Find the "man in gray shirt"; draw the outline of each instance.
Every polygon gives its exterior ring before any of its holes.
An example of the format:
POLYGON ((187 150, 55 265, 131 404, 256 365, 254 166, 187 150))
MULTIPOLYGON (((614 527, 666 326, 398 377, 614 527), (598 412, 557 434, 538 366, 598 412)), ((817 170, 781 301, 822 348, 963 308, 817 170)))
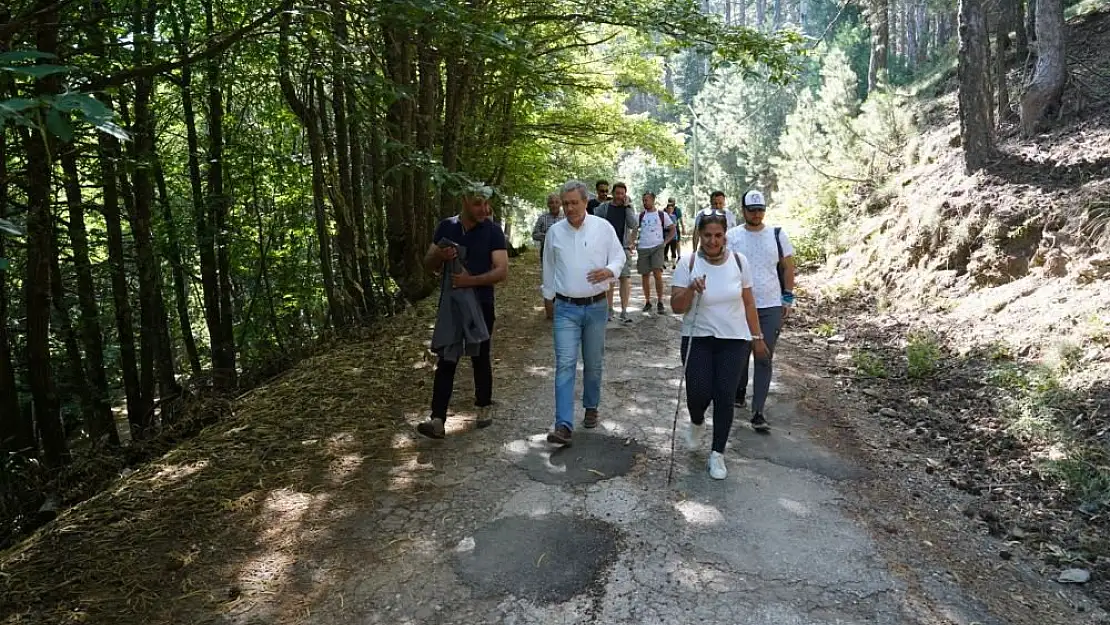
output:
MULTIPOLYGON (((608 221, 614 229, 625 250, 626 261, 620 273, 619 278, 621 307, 620 320, 628 324, 632 321, 627 314, 631 288, 631 251, 638 225, 637 214, 628 198, 627 186, 622 182, 618 182, 612 186, 613 199, 599 204, 594 210, 594 215, 608 221)), ((610 285, 607 295, 609 310, 609 318, 611 321, 614 315, 613 296, 613 285, 610 285)))

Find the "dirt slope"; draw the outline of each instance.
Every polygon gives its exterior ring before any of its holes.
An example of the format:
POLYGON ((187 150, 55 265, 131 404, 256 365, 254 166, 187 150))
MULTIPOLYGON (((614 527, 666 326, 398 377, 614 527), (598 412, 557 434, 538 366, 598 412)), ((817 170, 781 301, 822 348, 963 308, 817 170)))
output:
POLYGON ((973 175, 963 173, 952 79, 936 87, 917 115, 926 127, 907 155, 910 166, 862 204, 845 252, 831 259, 818 277, 808 323, 816 341, 826 349, 826 367, 874 413, 866 437, 921 474, 917 488, 931 496, 947 492, 947 503, 979 522, 983 532, 1011 540, 1014 547, 1042 559, 1042 574, 1053 579, 1063 568, 1080 567, 1093 573, 1087 589, 1110 606, 1110 322, 1110 56, 1110 13, 1092 13, 1069 23, 1069 82, 1063 104, 1045 133, 1028 139, 1016 132, 1016 116, 1003 124, 1000 159, 973 175))

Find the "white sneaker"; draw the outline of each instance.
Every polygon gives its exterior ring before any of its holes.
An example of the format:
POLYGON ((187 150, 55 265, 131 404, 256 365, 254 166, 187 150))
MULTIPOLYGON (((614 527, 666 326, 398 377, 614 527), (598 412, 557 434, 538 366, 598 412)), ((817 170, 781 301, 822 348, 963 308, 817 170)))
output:
POLYGON ((691 451, 696 451, 701 447, 701 443, 705 429, 705 423, 698 425, 691 422, 687 421, 683 431, 683 440, 687 449, 691 451))
POLYGON ((710 477, 717 480, 724 480, 727 476, 727 470, 725 466, 723 453, 712 451, 709 456, 707 466, 710 477))

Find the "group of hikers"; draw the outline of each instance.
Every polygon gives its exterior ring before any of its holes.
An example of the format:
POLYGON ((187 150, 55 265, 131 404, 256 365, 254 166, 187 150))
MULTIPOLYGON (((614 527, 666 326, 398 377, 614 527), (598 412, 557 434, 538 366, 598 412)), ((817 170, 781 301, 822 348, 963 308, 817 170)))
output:
MULTIPOLYGON (((727 477, 724 455, 736 408, 748 408, 749 361, 754 355, 754 376, 750 406, 752 428, 764 434, 771 431, 765 413, 776 341, 794 303, 794 249, 783 229, 765 225, 766 200, 758 189, 743 194, 738 225, 722 191, 712 192, 710 206, 694 214, 691 253, 681 254, 683 218, 672 198, 659 210, 654 192, 641 194, 642 211, 632 207, 625 183, 610 184, 598 180, 593 199, 584 183, 571 180, 547 198, 547 211, 538 218, 532 235, 541 252, 543 307, 553 327, 555 366, 555 416, 546 441, 559 446, 571 446, 576 422, 574 401, 579 353, 583 362, 582 427, 589 429, 599 426, 606 331, 613 319, 628 324, 633 251, 644 294, 644 313, 666 314, 663 279, 668 263, 673 270, 669 300, 671 311, 682 316, 680 353, 684 371, 689 419, 681 431, 685 444, 692 452, 701 449, 709 405, 713 404, 713 433, 706 469, 714 480, 727 477), (614 288, 619 289, 620 313, 614 309, 614 288)), ((473 359, 477 428, 493 424, 491 341, 494 323, 494 285, 507 277, 508 261, 505 233, 490 217, 491 188, 479 184, 465 191, 460 213, 439 223, 425 257, 426 269, 441 272, 440 307, 431 347, 438 354, 430 418, 416 426, 420 435, 443 439, 457 362, 464 353, 473 359)))

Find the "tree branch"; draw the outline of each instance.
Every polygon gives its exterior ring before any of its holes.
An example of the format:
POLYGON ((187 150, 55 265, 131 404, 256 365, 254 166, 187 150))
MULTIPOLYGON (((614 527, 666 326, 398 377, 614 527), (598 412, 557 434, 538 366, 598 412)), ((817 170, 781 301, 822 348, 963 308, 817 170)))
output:
POLYGON ((209 59, 221 54, 243 39, 252 31, 276 16, 281 10, 281 5, 271 9, 259 17, 199 52, 175 61, 167 61, 147 66, 129 69, 100 79, 91 83, 87 90, 97 91, 127 83, 136 79, 148 77, 175 70, 185 66, 209 59))

